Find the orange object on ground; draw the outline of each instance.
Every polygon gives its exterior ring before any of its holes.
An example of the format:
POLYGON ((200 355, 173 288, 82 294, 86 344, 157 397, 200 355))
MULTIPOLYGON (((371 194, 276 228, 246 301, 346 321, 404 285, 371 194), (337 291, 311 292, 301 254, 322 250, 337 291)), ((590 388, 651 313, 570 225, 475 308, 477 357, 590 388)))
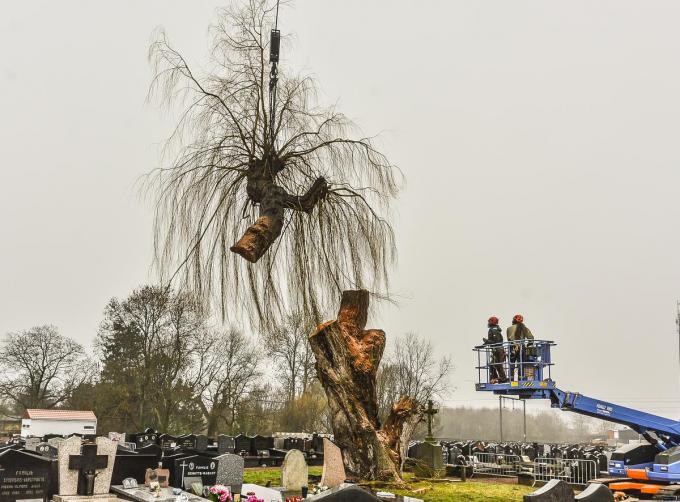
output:
POLYGON ((626 475, 631 478, 637 480, 648 480, 648 471, 645 469, 626 469, 626 475))
POLYGON ((657 494, 665 485, 650 484, 633 482, 621 482, 619 483, 613 483, 609 484, 609 488, 613 491, 621 491, 636 490, 642 493, 647 494, 657 494))

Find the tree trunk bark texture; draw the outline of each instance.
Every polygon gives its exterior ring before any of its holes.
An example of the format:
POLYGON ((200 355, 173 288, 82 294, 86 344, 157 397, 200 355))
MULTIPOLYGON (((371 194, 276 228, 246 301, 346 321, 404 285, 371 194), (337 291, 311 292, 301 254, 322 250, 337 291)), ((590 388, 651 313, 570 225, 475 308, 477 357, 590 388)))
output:
POLYGON ((246 191, 251 202, 259 205, 259 217, 246 231, 242 237, 229 249, 252 263, 257 262, 281 234, 283 227, 285 210, 288 209, 310 213, 317 203, 325 197, 328 191, 328 184, 322 176, 316 180, 305 194, 298 196, 289 194, 284 188, 275 183, 276 175, 285 168, 285 164, 277 158, 272 160, 257 160, 250 163, 248 170, 246 191))
POLYGON ((364 290, 343 292, 337 320, 324 323, 310 337, 310 344, 316 357, 316 369, 318 377, 326 392, 332 415, 332 424, 336 444, 341 448, 346 469, 353 475, 364 480, 382 480, 402 482, 401 472, 409 439, 424 411, 423 406, 409 397, 403 397, 393 405, 391 413, 383 426, 379 423, 376 389, 376 376, 385 345, 385 333, 381 330, 365 329, 369 304, 369 293, 364 290))

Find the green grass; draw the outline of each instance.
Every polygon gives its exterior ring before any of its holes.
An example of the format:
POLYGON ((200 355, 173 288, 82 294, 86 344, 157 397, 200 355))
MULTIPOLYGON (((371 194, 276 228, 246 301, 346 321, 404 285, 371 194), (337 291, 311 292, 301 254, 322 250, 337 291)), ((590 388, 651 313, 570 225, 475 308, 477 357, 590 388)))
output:
MULTIPOLYGON (((282 483, 281 478, 281 468, 247 468, 244 473, 244 482, 264 486, 270 481, 272 486, 281 486, 282 483)), ((309 475, 321 476, 322 471, 322 467, 309 467, 309 475)))
MULTIPOLYGON (((375 488, 403 495, 408 495, 422 499, 427 502, 496 502, 521 501, 524 494, 530 493, 534 488, 513 484, 486 483, 477 481, 459 482, 438 482, 434 483, 422 481, 414 482, 411 475, 406 475, 406 480, 409 484, 411 490, 401 490, 388 486, 375 484, 375 488), (412 490, 422 489, 427 490, 423 493, 414 493, 412 490)), ((265 468, 261 469, 245 469, 244 482, 265 485, 270 481, 272 486, 281 486, 280 468, 265 468)), ((309 475, 321 476, 322 467, 309 467, 309 475)))

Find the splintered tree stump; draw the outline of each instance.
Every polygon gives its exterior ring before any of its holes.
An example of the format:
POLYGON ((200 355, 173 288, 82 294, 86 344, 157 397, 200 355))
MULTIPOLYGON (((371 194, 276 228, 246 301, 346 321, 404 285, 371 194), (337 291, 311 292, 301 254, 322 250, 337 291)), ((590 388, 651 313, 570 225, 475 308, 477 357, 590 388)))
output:
POLYGON ((309 340, 316 359, 317 374, 326 392, 332 416, 332 425, 336 444, 342 449, 345 466, 350 473, 364 480, 382 480, 402 482, 401 473, 409 439, 423 414, 424 407, 409 397, 403 397, 393 405, 391 413, 382 427, 379 420, 376 387, 376 376, 385 346, 385 332, 377 329, 366 330, 369 302, 369 293, 364 290, 343 292, 337 320, 324 323, 311 335, 309 340))

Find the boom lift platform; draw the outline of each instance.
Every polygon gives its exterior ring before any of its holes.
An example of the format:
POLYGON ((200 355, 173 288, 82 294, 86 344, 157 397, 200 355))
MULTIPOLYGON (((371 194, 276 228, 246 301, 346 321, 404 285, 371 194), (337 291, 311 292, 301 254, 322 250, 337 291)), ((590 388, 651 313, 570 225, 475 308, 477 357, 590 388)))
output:
POLYGON ((659 500, 680 500, 680 422, 573 392, 566 392, 559 389, 551 376, 552 363, 551 350, 556 344, 548 340, 525 339, 525 340, 477 346, 473 349, 477 354, 477 365, 478 379, 475 390, 491 392, 497 395, 511 395, 523 399, 549 399, 552 407, 628 426, 643 436, 650 444, 627 445, 613 453, 609 465, 609 474, 623 478, 609 484, 611 489, 621 491, 634 491, 641 494, 652 495, 659 500), (504 381, 496 377, 504 374, 509 378, 504 381))

